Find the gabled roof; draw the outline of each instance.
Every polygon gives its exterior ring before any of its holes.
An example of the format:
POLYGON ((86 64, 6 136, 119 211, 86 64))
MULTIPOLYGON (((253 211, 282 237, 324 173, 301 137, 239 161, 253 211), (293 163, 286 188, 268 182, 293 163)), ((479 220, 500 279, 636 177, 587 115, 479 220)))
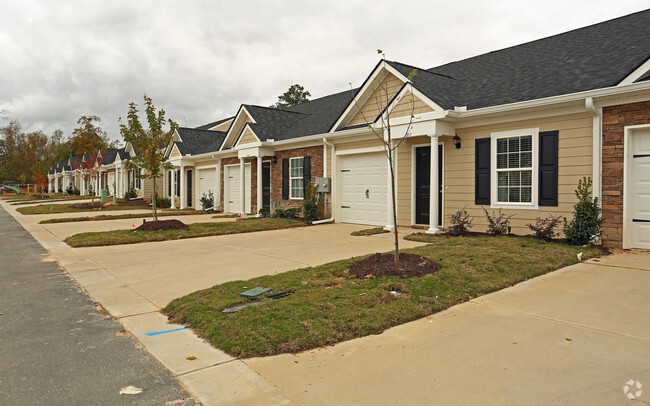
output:
POLYGON ((108 149, 101 151, 102 155, 102 165, 109 165, 113 163, 114 163, 116 156, 118 152, 118 149, 108 149))
POLYGON ((194 129, 201 130, 208 130, 218 125, 234 119, 234 115, 233 117, 231 117, 223 119, 210 123, 197 127, 194 129))
POLYGON ((196 129, 181 127, 177 130, 182 141, 175 141, 174 144, 182 155, 194 155, 211 152, 215 152, 219 150, 225 138, 226 132, 196 129))
MULTIPOLYGON (((432 100, 446 109, 452 109, 456 106, 466 106, 471 109, 512 103, 615 86, 646 61, 650 55, 650 10, 643 11, 564 33, 425 70, 420 70, 412 80, 415 87, 432 100)), ((389 61, 390 65, 404 75, 413 70, 412 66, 389 61)))
POLYGON ((120 160, 126 160, 130 159, 130 154, 124 150, 127 147, 123 147, 117 151, 117 155, 119 156, 120 160))

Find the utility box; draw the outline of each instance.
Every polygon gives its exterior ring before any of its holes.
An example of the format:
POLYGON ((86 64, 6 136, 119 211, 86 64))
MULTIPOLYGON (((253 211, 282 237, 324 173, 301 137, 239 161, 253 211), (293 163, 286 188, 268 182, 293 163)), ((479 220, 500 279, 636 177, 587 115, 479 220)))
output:
POLYGON ((100 199, 101 203, 107 203, 108 201, 108 190, 106 189, 101 189, 100 194, 100 199))
POLYGON ((331 190, 331 180, 330 178, 322 177, 319 177, 315 178, 315 186, 317 190, 318 193, 329 193, 331 190))

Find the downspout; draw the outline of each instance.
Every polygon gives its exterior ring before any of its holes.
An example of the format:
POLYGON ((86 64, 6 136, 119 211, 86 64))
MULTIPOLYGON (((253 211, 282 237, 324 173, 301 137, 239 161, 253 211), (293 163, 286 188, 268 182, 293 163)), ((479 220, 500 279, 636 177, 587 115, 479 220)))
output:
POLYGON ((335 145, 328 141, 326 137, 323 137, 322 139, 324 146, 323 151, 323 177, 327 177, 327 147, 332 147, 332 153, 331 157, 332 161, 332 178, 330 186, 331 190, 331 200, 330 204, 331 208, 331 218, 311 222, 312 225, 324 224, 325 223, 330 223, 334 221, 334 212, 335 190, 333 183, 334 178, 335 166, 335 145))
POLYGON ((592 174, 593 186, 593 196, 599 198, 599 204, 602 208, 602 138, 601 134, 602 128, 601 123, 602 109, 595 106, 592 96, 585 99, 585 106, 588 112, 592 114, 592 128, 593 166, 592 174))

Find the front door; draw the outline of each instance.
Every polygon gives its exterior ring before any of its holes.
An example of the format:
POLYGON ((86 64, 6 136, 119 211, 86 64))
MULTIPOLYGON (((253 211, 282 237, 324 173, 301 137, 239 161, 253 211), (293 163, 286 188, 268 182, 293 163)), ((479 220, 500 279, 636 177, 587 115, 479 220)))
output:
MULTIPOLYGON (((431 146, 423 146, 415 149, 415 199, 415 224, 427 225, 430 224, 429 218, 430 212, 430 196, 431 146)), ((438 197, 439 201, 438 210, 438 224, 442 226, 442 190, 443 150, 442 145, 438 145, 438 197)))
POLYGON ((271 185, 270 178, 271 167, 270 162, 263 162, 262 165, 262 208, 268 209, 270 210, 271 185))
POLYGON ((192 198, 193 194, 192 189, 192 170, 187 170, 186 172, 187 180, 186 185, 187 183, 187 207, 192 207, 193 205, 192 198))

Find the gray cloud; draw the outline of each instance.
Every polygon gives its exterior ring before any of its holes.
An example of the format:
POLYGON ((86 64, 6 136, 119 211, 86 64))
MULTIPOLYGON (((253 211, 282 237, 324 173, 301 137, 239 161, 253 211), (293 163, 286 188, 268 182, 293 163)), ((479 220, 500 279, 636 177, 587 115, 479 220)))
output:
POLYGON ((553 1, 531 3, 522 1, 465 2, 445 3, 419 0, 408 2, 386 1, 368 2, 353 0, 337 2, 287 1, 278 2, 170 1, 112 1, 108 2, 70 1, 5 0, 0 5, 0 103, 30 131, 40 129, 49 133, 60 127, 68 135, 81 115, 94 114, 102 117, 102 124, 112 138, 119 138, 118 118, 125 115, 130 101, 140 104, 144 93, 181 125, 196 126, 234 114, 241 103, 269 105, 293 83, 300 83, 316 97, 346 90, 349 82, 359 85, 379 59, 375 49, 382 48, 389 58, 425 68, 551 35, 641 10, 647 5, 645 1, 631 0, 621 4, 600 0, 579 2, 553 1))

